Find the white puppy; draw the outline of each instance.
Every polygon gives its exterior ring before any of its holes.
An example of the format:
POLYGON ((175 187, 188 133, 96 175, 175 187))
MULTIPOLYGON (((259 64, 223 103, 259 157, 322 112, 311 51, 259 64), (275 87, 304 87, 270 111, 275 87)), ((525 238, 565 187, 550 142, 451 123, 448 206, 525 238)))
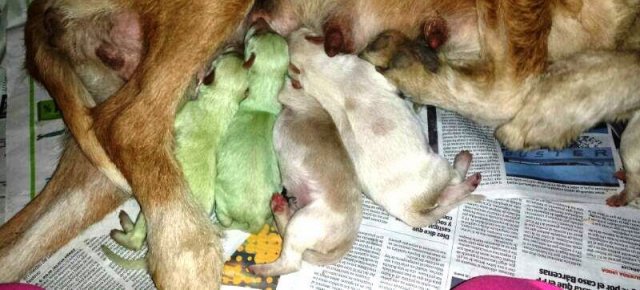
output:
POLYGON ((279 96, 279 101, 285 106, 274 127, 274 144, 282 174, 283 184, 292 198, 290 205, 280 193, 273 196, 271 204, 277 227, 284 239, 280 257, 273 264, 253 265, 248 269, 257 275, 269 276, 285 274, 298 270, 302 260, 318 265, 332 264, 338 262, 351 248, 356 238, 361 219, 362 206, 361 193, 352 163, 339 137, 338 132, 331 118, 315 99, 296 89, 288 82, 279 96))
POLYGON ((470 194, 480 182, 480 174, 476 173, 465 180, 465 176, 471 161, 471 153, 464 151, 458 154, 453 167, 443 158, 430 150, 417 119, 410 109, 397 95, 397 89, 375 70, 374 66, 354 55, 341 55, 330 58, 325 53, 321 44, 322 38, 313 35, 308 29, 302 28, 289 36, 289 45, 292 68, 290 73, 294 79, 293 83, 318 100, 331 116, 335 123, 345 147, 353 163, 362 188, 374 201, 382 206, 391 214, 413 227, 422 227, 431 224, 462 202, 480 200, 481 196, 470 194))

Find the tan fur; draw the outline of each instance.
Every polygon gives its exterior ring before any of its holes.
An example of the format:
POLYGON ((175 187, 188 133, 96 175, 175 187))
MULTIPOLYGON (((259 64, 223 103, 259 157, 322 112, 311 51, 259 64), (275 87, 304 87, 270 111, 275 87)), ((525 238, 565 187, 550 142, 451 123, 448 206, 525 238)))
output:
MULTIPOLYGON (((185 288, 202 289, 219 287, 222 263, 219 234, 207 217, 190 198, 172 151, 174 114, 192 80, 208 61, 237 30, 252 4, 252 0, 217 1, 158 1, 136 0, 98 1, 59 0, 36 0, 30 5, 25 35, 28 71, 46 88, 62 110, 65 122, 82 151, 97 168, 122 189, 133 192, 147 219, 149 255, 149 270, 158 288, 185 288), (77 66, 84 55, 94 51, 74 51, 74 42, 65 43, 65 32, 82 33, 81 25, 90 19, 123 11, 134 11, 142 24, 144 48, 142 58, 123 86, 109 99, 97 105, 90 93, 107 94, 120 83, 114 80, 103 88, 93 87, 93 92, 86 87, 97 83, 87 77, 95 73, 113 76, 111 72, 103 70, 98 63, 89 63, 87 67, 77 66), (46 29, 47 13, 52 11, 62 13, 62 32, 54 30, 54 35, 63 35, 62 41, 52 44, 46 29), (64 45, 69 43, 72 47, 65 49, 64 45)), ((81 180, 65 176, 65 180, 53 179, 48 187, 54 186, 63 188, 64 193, 77 186, 83 191, 84 201, 76 193, 59 195, 60 203, 83 202, 80 209, 81 222, 76 225, 69 225, 69 218, 60 212, 61 208, 47 202, 54 199, 44 191, 40 202, 36 201, 3 226, 0 231, 12 233, 0 237, 0 266, 12 270, 0 275, 0 281, 16 280, 30 267, 47 254, 52 252, 117 205, 113 198, 101 193, 105 189, 85 188, 81 180), (28 260, 11 259, 13 247, 24 247, 26 242, 46 233, 39 230, 44 216, 61 224, 49 230, 58 232, 68 226, 73 229, 61 235, 61 239, 46 239, 36 247, 28 260), (39 215, 46 211, 52 214, 39 215)), ((82 162, 76 157, 63 157, 61 164, 71 162, 78 166, 91 167, 86 161, 82 162)), ((94 37, 88 34, 78 38, 94 37)))
MULTIPOLYGON (((483 124, 497 126, 496 137, 508 147, 514 149, 545 147, 558 148, 564 146, 585 130, 599 122, 624 119, 640 107, 640 98, 637 94, 640 82, 640 62, 634 40, 626 41, 624 37, 638 35, 632 28, 637 27, 640 2, 619 0, 597 1, 478 0, 478 27, 482 52, 481 59, 470 61, 451 60, 445 50, 440 53, 440 65, 435 73, 426 69, 416 54, 420 44, 402 37, 400 32, 387 32, 372 43, 362 56, 384 70, 384 74, 417 102, 431 104, 452 110, 483 124), (376 43, 387 38, 387 46, 376 43), (619 47, 625 47, 626 51, 614 51, 619 47)), ((634 196, 640 193, 640 188, 633 185, 636 181, 627 179, 626 193, 634 196)), ((633 151, 629 142, 622 142, 623 151, 633 151)), ((626 131, 625 134, 635 135, 640 133, 626 131)), ((625 160, 624 164, 635 164, 630 160, 625 160)), ((632 166, 628 170, 635 172, 639 171, 632 166)), ((626 153, 632 157, 636 153, 626 153)))
POLYGON ((352 55, 342 55, 331 58, 323 52, 315 34, 304 28, 291 34, 289 38, 289 48, 291 63, 299 69, 290 72, 290 76, 303 88, 306 94, 315 98, 330 115, 353 164, 363 191, 376 203, 380 205, 392 215, 413 227, 421 227, 429 225, 441 217, 432 214, 432 209, 449 206, 461 199, 468 202, 476 200, 478 196, 470 194, 480 182, 479 173, 464 179, 472 157, 468 152, 460 154, 469 156, 454 169, 447 160, 436 154, 426 145, 423 133, 409 107, 397 96, 397 89, 377 73, 372 65, 352 55), (350 98, 350 109, 345 105, 350 98))

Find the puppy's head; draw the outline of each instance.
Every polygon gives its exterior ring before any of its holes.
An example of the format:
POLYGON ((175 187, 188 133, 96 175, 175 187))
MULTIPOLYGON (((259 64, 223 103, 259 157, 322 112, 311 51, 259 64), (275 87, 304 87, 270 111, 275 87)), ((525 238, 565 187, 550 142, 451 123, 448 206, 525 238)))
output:
POLYGON ((307 57, 317 55, 321 52, 324 52, 324 38, 308 28, 303 27, 290 34, 288 38, 289 45, 289 49, 291 56, 291 63, 298 65, 308 61, 307 57))
POLYGON ((245 68, 249 68, 253 71, 258 71, 267 72, 273 75, 285 75, 289 62, 289 53, 286 39, 276 33, 272 30, 264 19, 259 18, 250 28, 245 37, 245 68))
POLYGON ((235 50, 228 50, 217 58, 212 64, 213 68, 211 72, 204 78, 203 85, 199 90, 210 90, 214 91, 218 90, 233 93, 234 96, 243 96, 243 92, 247 90, 249 82, 247 69, 244 66, 244 61, 240 53, 235 50))

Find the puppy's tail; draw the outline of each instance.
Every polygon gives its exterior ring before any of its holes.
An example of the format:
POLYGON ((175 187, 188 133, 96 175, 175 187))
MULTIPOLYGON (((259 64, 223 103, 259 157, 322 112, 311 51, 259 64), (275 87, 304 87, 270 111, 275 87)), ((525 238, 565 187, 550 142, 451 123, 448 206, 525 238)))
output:
POLYGON ((147 264, 145 259, 141 258, 132 260, 128 260, 120 256, 114 252, 108 247, 102 244, 101 249, 107 258, 119 266, 125 269, 135 270, 142 269, 147 269, 147 264))
POLYGON ((48 1, 33 1, 28 10, 28 19, 25 27, 26 67, 32 77, 44 86, 63 112, 63 120, 80 147, 91 163, 95 166, 122 190, 130 192, 130 187, 124 177, 111 160, 98 140, 93 129, 93 119, 90 113, 90 108, 95 106, 95 101, 68 61, 47 42, 50 36, 46 29, 45 17, 48 9, 48 1))

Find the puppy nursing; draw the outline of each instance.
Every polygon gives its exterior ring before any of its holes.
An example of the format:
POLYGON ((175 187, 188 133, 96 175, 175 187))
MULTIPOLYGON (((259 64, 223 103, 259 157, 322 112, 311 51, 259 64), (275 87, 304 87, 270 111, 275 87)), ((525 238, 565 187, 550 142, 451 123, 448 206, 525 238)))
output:
POLYGON ((362 205, 361 194, 352 164, 339 137, 338 132, 330 117, 315 99, 301 90, 295 90, 289 82, 279 96, 279 101, 285 106, 275 125, 274 132, 274 145, 277 153, 283 180, 283 184, 291 198, 290 204, 279 193, 273 196, 271 206, 278 229, 284 239, 282 251, 278 260, 270 264, 250 266, 250 271, 256 274, 266 276, 280 275, 295 271, 299 268, 302 260, 319 265, 337 263, 351 248, 357 235, 361 219, 362 205))
POLYGON ((352 55, 342 55, 329 58, 309 30, 301 29, 291 35, 289 41, 291 63, 298 68, 291 73, 307 94, 315 98, 328 111, 336 125, 346 149, 352 161, 364 192, 394 216, 415 227, 421 227, 431 224, 460 202, 478 200, 479 196, 469 195, 479 183, 481 175, 477 174, 465 179, 471 156, 467 153, 458 154, 455 169, 443 158, 432 152, 427 145, 419 124, 410 110, 397 95, 396 88, 379 74, 372 65, 352 55))

